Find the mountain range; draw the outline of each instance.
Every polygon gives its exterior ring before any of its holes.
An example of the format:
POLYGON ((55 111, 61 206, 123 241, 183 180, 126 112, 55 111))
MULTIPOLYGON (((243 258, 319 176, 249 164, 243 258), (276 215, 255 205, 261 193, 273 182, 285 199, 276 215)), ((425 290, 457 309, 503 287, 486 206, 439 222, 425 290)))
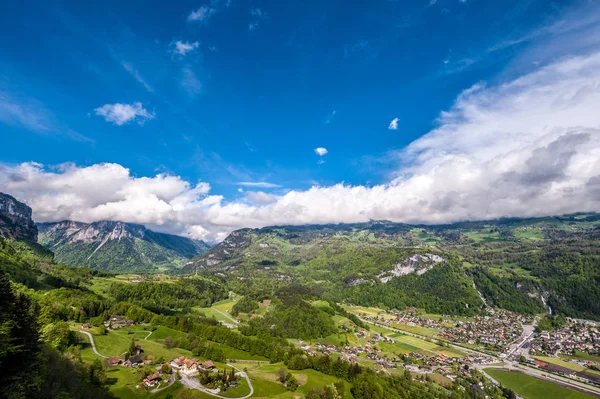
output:
POLYGON ((403 224, 380 221, 358 224, 318 225, 266 227, 261 229, 244 229, 232 232, 224 241, 194 259, 177 272, 185 274, 209 274, 228 280, 229 284, 281 284, 293 282, 312 287, 334 301, 402 309, 407 306, 425 308, 428 312, 471 315, 488 306, 500 307, 519 313, 557 313, 596 319, 600 318, 600 214, 577 214, 564 216, 523 219, 519 218, 432 226, 403 224))
POLYGON ((123 273, 148 273, 172 270, 182 268, 189 259, 206 251, 210 247, 205 242, 168 234, 158 233, 150 230, 141 225, 116 221, 101 221, 90 223, 83 223, 69 220, 52 223, 38 223, 39 235, 38 242, 54 252, 56 261, 70 266, 87 267, 108 272, 123 273))

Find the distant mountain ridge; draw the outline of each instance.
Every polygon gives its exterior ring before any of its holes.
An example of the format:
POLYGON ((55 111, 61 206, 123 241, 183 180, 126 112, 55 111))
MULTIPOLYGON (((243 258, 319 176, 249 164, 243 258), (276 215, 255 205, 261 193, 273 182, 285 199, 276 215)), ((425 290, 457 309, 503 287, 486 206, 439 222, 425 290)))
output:
POLYGON ((37 240, 38 231, 33 221, 31 208, 8 194, 0 193, 0 235, 6 237, 17 240, 31 241, 34 242, 37 240))
POLYGON ((87 223, 67 220, 53 223, 38 223, 39 235, 38 242, 53 251, 56 257, 56 261, 70 266, 85 267, 118 273, 134 272, 139 273, 148 273, 182 268, 188 260, 205 252, 210 246, 202 241, 163 233, 158 233, 148 229, 142 225, 117 221, 102 221, 87 223))
POLYGON ((483 306, 494 306, 524 314, 550 312, 600 320, 600 221, 599 213, 579 213, 570 215, 529 218, 505 218, 496 220, 461 222, 443 225, 413 225, 383 221, 373 221, 365 223, 291 226, 275 226, 256 229, 241 229, 233 232, 223 241, 185 265, 176 273, 213 275, 246 289, 257 281, 267 281, 272 285, 294 282, 311 287, 336 301, 368 306, 399 308, 410 306, 426 309, 429 313, 473 315, 483 306))

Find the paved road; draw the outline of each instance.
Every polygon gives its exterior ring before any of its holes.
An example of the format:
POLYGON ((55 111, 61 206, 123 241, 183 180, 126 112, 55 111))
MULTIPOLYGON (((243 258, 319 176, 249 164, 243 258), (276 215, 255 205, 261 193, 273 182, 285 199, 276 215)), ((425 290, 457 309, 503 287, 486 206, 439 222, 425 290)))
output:
POLYGON ((163 390, 171 386, 176 380, 176 374, 174 373, 172 373, 169 380, 168 384, 165 386, 156 388, 150 391, 151 393, 155 393, 163 390))
POLYGON ((103 358, 107 358, 110 356, 106 356, 101 354, 97 351, 93 337, 89 332, 83 331, 78 331, 80 332, 87 335, 88 336, 94 353, 98 356, 103 358))
POLYGON ((251 397, 254 393, 254 389, 252 384, 248 376, 245 372, 234 366, 228 363, 227 366, 231 367, 241 373, 246 380, 249 387, 250 391, 247 395, 240 397, 233 398, 224 396, 210 392, 208 389, 201 385, 196 375, 191 377, 183 375, 181 377, 181 381, 183 385, 189 388, 198 390, 206 394, 216 397, 224 399, 246 399, 251 397))

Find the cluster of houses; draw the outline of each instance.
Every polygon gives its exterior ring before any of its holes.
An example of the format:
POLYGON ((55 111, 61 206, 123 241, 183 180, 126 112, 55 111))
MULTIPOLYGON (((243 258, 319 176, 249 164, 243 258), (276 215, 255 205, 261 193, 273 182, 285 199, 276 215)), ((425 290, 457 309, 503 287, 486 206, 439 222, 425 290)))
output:
POLYGON ((455 321, 449 324, 445 323, 440 323, 439 327, 442 331, 438 336, 453 342, 471 344, 481 344, 487 347, 493 347, 500 351, 507 349, 511 343, 520 338, 523 332, 523 325, 530 321, 525 317, 505 310, 492 312, 484 316, 475 316, 473 321, 455 321))
POLYGON ((118 329, 120 328, 133 326, 134 324, 133 320, 128 320, 125 316, 121 315, 113 315, 108 320, 104 322, 104 326, 111 329, 118 329))
POLYGON ((514 341, 520 337, 523 331, 522 325, 530 321, 524 316, 504 310, 489 309, 486 315, 473 317, 472 321, 456 319, 444 316, 437 320, 432 318, 424 317, 413 310, 399 311, 387 311, 383 314, 378 316, 361 315, 365 320, 387 325, 401 324, 411 327, 420 327, 436 329, 441 331, 435 336, 456 343, 479 344, 489 347, 493 347, 501 351, 507 348, 514 341))
POLYGON ((559 353, 568 354, 572 354, 576 351, 578 351, 596 355, 600 354, 600 329, 594 324, 590 324, 590 322, 567 318, 567 323, 562 327, 554 331, 542 331, 536 338, 531 347, 531 352, 539 353, 552 356, 558 356, 559 353))
POLYGON ((195 358, 189 359, 184 356, 180 356, 180 357, 173 359, 170 364, 171 367, 177 370, 182 374, 189 376, 197 375, 199 371, 209 370, 208 371, 212 370, 216 367, 213 362, 209 360, 201 363, 198 359, 195 358))

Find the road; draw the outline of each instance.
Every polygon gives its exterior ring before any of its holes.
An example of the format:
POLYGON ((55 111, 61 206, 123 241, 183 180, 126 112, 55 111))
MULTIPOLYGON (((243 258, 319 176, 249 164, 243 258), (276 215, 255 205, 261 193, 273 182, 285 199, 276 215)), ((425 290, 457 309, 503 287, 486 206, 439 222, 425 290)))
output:
POLYGON ((92 348, 93 352, 98 356, 103 358, 107 358, 110 356, 106 356, 101 354, 97 351, 93 337, 89 332, 83 331, 78 331, 80 332, 87 335, 89 338, 92 348))
POLYGON ((246 399, 250 397, 254 394, 254 389, 252 384, 247 374, 238 368, 228 363, 227 366, 231 367, 241 373, 244 378, 245 378, 250 389, 250 391, 247 395, 240 397, 233 398, 224 396, 210 392, 208 389, 201 385, 197 377, 198 376, 189 376, 181 375, 181 381, 183 385, 189 388, 198 390, 206 394, 216 397, 224 399, 246 399))

